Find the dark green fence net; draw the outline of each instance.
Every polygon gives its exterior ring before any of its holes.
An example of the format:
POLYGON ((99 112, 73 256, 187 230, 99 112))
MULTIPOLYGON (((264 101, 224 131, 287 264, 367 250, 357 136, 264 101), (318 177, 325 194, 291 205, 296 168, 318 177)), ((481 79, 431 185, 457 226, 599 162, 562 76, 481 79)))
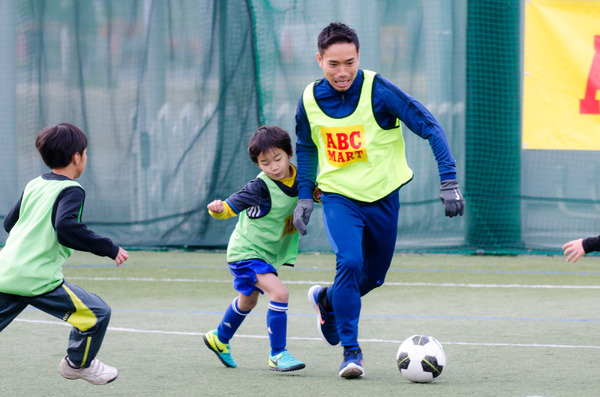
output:
MULTIPOLYGON (((83 220, 94 230, 129 248, 192 247, 210 248, 225 247, 236 220, 218 221, 207 215, 206 203, 236 191, 260 171, 250 162, 246 149, 249 136, 261 124, 277 124, 294 135, 295 107, 304 85, 323 76, 315 58, 317 33, 331 21, 342 21, 355 28, 361 41, 360 67, 378 72, 421 101, 443 125, 457 162, 459 179, 468 204, 465 217, 446 219, 439 198, 438 169, 428 144, 404 127, 408 161, 416 176, 402 191, 397 250, 409 252, 557 252, 565 240, 597 233, 598 153, 523 152, 520 147, 522 8, 521 1, 413 0, 104 0, 0 0, 0 220, 19 197, 27 181, 47 171, 33 145, 36 134, 46 125, 67 121, 80 126, 89 137, 88 166, 80 180, 87 193, 83 220), (595 188, 583 185, 571 190, 562 175, 584 165, 596 170, 595 188)), ((329 250, 318 206, 309 227, 309 235, 301 239, 301 251, 329 250)), ((0 246, 6 240, 6 232, 0 231, 0 246)))

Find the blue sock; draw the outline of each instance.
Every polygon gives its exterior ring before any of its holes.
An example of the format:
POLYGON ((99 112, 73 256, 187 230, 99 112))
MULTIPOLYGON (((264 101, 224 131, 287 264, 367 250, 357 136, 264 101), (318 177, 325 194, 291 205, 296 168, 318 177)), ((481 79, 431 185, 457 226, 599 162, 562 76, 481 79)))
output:
POLYGON ((287 315, 288 303, 283 303, 271 301, 269 303, 267 315, 267 328, 269 336, 271 348, 271 355, 273 356, 285 351, 286 346, 287 328, 287 315))
POLYGON ((238 307, 237 303, 239 297, 236 297, 227 309, 224 315, 222 320, 217 329, 218 333, 218 339, 223 343, 227 344, 233 336, 250 311, 243 311, 238 307))

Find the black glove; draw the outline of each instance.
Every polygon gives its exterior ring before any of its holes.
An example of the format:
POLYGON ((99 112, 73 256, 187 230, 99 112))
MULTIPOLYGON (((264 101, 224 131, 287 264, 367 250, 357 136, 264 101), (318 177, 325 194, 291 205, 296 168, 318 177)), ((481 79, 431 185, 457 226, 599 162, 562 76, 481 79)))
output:
POLYGON ((299 199, 296 207, 293 214, 293 223, 296 228, 301 235, 306 235, 307 230, 307 226, 309 222, 314 206, 313 199, 299 199))
POLYGON ((444 206, 445 211, 445 215, 449 217, 453 217, 458 215, 462 216, 464 212, 465 202, 456 179, 446 180, 441 182, 440 193, 440 198, 444 206))

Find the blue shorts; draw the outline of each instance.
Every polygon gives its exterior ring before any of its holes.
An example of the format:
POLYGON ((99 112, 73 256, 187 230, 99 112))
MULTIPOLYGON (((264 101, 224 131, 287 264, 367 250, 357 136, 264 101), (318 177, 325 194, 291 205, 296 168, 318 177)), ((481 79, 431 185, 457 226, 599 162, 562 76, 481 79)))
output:
POLYGON ((233 284, 234 289, 246 296, 250 296, 257 289, 262 295, 264 292, 255 286, 257 279, 256 274, 274 273, 277 277, 277 271, 271 264, 259 259, 250 259, 228 264, 231 272, 234 277, 233 284))

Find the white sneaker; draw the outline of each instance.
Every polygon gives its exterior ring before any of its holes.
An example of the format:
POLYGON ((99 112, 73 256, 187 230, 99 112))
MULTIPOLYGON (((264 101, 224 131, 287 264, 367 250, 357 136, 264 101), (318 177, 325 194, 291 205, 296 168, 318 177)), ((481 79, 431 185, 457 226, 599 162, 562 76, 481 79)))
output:
POLYGON ((69 363, 66 356, 61 361, 58 367, 58 370, 61 375, 67 379, 73 380, 78 379, 83 379, 93 384, 100 385, 109 383, 115 380, 118 375, 118 370, 115 368, 103 363, 97 359, 94 359, 88 368, 81 368, 77 369, 72 367, 69 363))

